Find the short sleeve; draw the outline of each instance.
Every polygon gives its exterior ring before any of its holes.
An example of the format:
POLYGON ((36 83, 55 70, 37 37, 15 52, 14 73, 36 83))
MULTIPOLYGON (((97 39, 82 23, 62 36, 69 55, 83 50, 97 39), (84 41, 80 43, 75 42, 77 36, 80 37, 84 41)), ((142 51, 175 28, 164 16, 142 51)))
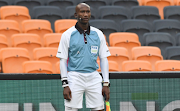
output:
POLYGON ((68 59, 68 50, 69 46, 68 37, 65 37, 67 36, 63 33, 62 35, 58 49, 58 51, 56 57, 66 59, 68 59))
POLYGON ((98 34, 100 38, 100 44, 99 53, 99 57, 102 58, 107 57, 111 55, 107 45, 106 46, 106 41, 104 36, 102 32, 98 32, 100 33, 98 34))

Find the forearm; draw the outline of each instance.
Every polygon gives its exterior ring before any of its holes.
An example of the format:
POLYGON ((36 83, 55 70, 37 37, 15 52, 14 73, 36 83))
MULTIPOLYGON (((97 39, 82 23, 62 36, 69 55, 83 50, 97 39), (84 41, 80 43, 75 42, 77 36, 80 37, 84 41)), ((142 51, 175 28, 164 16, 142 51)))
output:
POLYGON ((60 67, 61 75, 62 87, 64 87, 68 86, 67 75, 67 59, 62 59, 61 57, 60 62, 60 67))
POLYGON ((103 78, 104 82, 109 82, 109 69, 108 60, 105 56, 105 58, 100 58, 100 65, 103 78))

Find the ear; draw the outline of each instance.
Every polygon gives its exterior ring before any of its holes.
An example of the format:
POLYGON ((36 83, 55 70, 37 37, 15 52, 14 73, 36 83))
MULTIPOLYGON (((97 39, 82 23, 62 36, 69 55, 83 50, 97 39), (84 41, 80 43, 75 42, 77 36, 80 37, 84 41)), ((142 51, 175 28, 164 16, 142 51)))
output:
POLYGON ((74 13, 74 17, 77 18, 77 13, 74 13))

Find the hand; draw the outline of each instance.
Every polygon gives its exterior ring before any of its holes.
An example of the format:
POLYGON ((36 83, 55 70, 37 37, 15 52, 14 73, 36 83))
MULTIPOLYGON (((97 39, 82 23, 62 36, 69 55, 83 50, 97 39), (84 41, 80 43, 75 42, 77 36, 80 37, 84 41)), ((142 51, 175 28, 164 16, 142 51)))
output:
POLYGON ((69 86, 65 87, 64 88, 63 93, 64 99, 69 100, 71 100, 72 97, 70 88, 69 87, 69 86))
POLYGON ((106 96, 106 99, 104 100, 109 101, 110 95, 110 91, 108 86, 103 86, 102 93, 103 96, 106 96))

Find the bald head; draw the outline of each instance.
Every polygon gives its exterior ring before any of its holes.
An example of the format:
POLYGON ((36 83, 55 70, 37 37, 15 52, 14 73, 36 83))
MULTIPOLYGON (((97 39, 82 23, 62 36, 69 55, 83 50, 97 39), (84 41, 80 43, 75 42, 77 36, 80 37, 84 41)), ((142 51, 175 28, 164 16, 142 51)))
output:
POLYGON ((79 12, 80 9, 84 7, 88 7, 90 10, 90 6, 88 4, 84 3, 79 3, 76 7, 75 11, 76 13, 79 12))

